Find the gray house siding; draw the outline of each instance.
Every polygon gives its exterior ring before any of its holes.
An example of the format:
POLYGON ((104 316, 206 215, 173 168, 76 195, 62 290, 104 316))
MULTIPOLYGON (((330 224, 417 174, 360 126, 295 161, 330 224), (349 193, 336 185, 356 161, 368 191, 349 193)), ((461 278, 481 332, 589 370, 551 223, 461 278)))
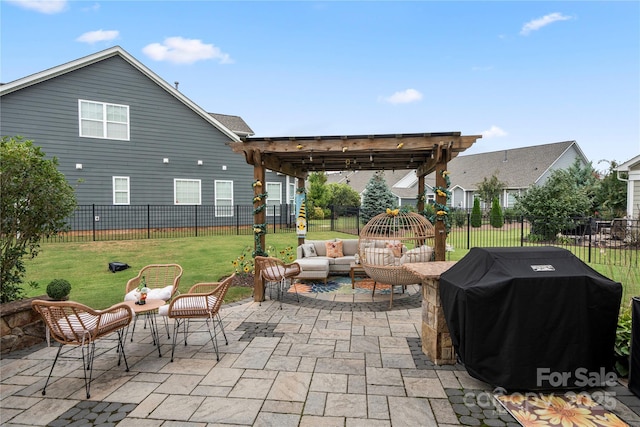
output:
POLYGON ((154 204, 174 205, 174 178, 201 180, 201 204, 214 204, 214 180, 233 180, 234 204, 251 204, 253 171, 242 156, 233 153, 225 144, 229 138, 122 58, 114 56, 49 80, 6 94, 1 98, 0 131, 1 135, 21 135, 34 141, 49 156, 58 158, 61 171, 75 188, 79 204, 113 205, 113 176, 127 176, 130 181, 130 205, 154 204), (79 137, 78 103, 79 99, 129 106, 130 141, 79 137), (75 170, 78 163, 82 164, 82 170, 75 170), (163 163, 163 158, 168 158, 170 163, 163 163), (202 159, 201 167, 196 163, 202 159))
POLYGON ((547 171, 541 171, 541 176, 536 182, 537 185, 543 185, 548 179, 554 170, 563 169, 567 169, 574 163, 575 159, 580 159, 582 165, 585 165, 584 157, 579 153, 576 145, 572 145, 551 165, 547 171))

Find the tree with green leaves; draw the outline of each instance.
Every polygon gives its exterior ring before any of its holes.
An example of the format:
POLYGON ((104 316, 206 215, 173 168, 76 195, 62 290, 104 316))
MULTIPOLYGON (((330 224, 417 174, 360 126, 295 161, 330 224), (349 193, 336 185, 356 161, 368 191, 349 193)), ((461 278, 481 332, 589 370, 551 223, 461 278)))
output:
POLYGON ((474 203, 470 217, 470 225, 475 228, 481 227, 482 223, 482 213, 480 207, 480 199, 477 197, 474 198, 474 203))
POLYGON ((574 218, 588 216, 591 209, 591 200, 588 195, 587 187, 581 186, 575 176, 568 170, 554 170, 543 186, 532 186, 522 195, 516 196, 515 210, 522 215, 532 224, 531 234, 540 238, 551 241, 555 239, 556 235, 563 230, 575 228, 574 218))
MULTIPOLYGON (((594 210, 593 215, 608 220, 618 217, 622 217, 626 215, 627 199, 627 182, 618 179, 616 170, 619 165, 614 160, 609 163, 609 169, 605 175, 600 181, 594 196, 593 202, 594 210)), ((628 174, 624 174, 622 178, 626 179, 628 174)))
POLYGON ((377 171, 368 182, 365 188, 361 209, 361 217, 364 222, 368 222, 373 217, 387 210, 387 208, 394 209, 398 207, 397 203, 397 199, 390 190, 386 182, 383 171, 377 171))
POLYGON ((478 192, 480 199, 487 204, 491 203, 495 197, 499 198, 502 192, 506 188, 506 184, 500 181, 497 176, 498 172, 497 170, 490 178, 484 177, 482 182, 477 184, 478 188, 477 192, 478 192))
POLYGON ((492 203, 490 214, 490 224, 495 228, 501 228, 504 224, 504 220, 502 208, 501 208, 498 197, 494 197, 492 203))
POLYGON ((322 172, 313 172, 308 176, 309 188, 307 195, 307 210, 311 211, 316 207, 323 208, 321 209, 327 208, 329 195, 326 183, 327 183, 327 176, 322 172))
POLYGON ((26 271, 23 261, 24 256, 36 257, 40 250, 40 239, 54 235, 67 228, 66 220, 76 208, 74 189, 69 184, 64 175, 57 170, 58 163, 56 158, 46 160, 44 152, 31 141, 18 136, 14 137, 3 136, 0 145, 0 186, 2 193, 0 200, 0 242, 1 248, 0 271, 0 301, 4 303, 22 298, 25 293, 21 286, 26 271))
POLYGON ((359 207, 361 203, 359 193, 357 192, 347 184, 341 184, 334 183, 327 185, 328 199, 329 206, 333 206, 334 217, 338 217, 347 214, 345 208, 350 207, 359 207))

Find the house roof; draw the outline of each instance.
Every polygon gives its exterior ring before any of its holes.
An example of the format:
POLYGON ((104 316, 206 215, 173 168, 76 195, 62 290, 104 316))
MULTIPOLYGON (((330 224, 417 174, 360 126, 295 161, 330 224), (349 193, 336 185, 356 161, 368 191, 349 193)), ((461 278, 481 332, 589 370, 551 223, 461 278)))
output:
POLYGON ((228 115, 216 113, 208 113, 213 117, 229 129, 241 137, 254 135, 253 131, 248 125, 240 116, 228 115))
POLYGON ((73 71, 115 56, 119 56, 129 63, 138 70, 207 121, 235 142, 239 142, 240 138, 235 133, 213 116, 208 113, 136 59, 119 46, 115 46, 104 50, 78 59, 19 79, 2 85, 0 85, 0 96, 2 96, 73 71))
MULTIPOLYGON (((532 184, 537 183, 547 171, 551 169, 562 155, 574 145, 586 163, 587 159, 574 141, 560 142, 491 152, 457 157, 450 162, 447 167, 450 172, 452 186, 458 186, 466 190, 475 190, 485 177, 491 177, 496 171, 499 180, 506 184, 506 188, 517 189, 527 188, 532 184)), ((435 178, 432 174, 426 177, 425 184, 431 186, 435 185, 435 178)))
POLYGON ((640 155, 638 155, 618 166, 616 169, 619 172, 629 172, 629 170, 636 166, 640 164, 640 155))
MULTIPOLYGON (((498 179, 506 184, 508 188, 527 188, 532 184, 537 182, 547 171, 553 167, 562 154, 574 146, 586 162, 586 158, 575 141, 560 142, 470 155, 461 155, 452 159, 447 165, 450 175, 452 187, 457 186, 465 190, 475 190, 485 177, 489 177, 498 170, 498 179)), ((349 185, 358 192, 362 192, 373 175, 376 171, 343 171, 339 174, 331 174, 327 176, 327 183, 346 183, 349 179, 349 185)), ((416 197, 417 179, 413 185, 408 187, 399 187, 398 184, 409 174, 415 176, 415 170, 396 170, 394 171, 385 171, 385 177, 392 192, 399 197, 407 198, 416 197)), ((431 173, 425 177, 425 185, 431 187, 435 186, 435 174, 431 173)))

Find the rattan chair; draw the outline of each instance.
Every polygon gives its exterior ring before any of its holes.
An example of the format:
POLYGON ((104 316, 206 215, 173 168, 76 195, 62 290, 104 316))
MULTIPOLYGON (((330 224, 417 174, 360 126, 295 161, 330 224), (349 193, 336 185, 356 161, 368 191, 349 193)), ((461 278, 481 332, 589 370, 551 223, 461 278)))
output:
MULTIPOLYGON (((288 280, 292 283, 293 279, 300 274, 301 270, 298 263, 285 264, 282 260, 274 257, 269 257, 255 256, 255 263, 259 270, 262 278, 266 283, 264 284, 273 283, 277 284, 277 295, 280 302, 280 310, 282 307, 282 298, 284 297, 285 287, 288 280)), ((296 297, 299 303, 299 298, 296 287, 294 286, 296 297)))
POLYGON ((200 283, 191 287, 188 293, 180 295, 174 298, 169 305, 160 307, 159 315, 174 319, 174 334, 172 344, 171 362, 173 362, 175 349, 180 325, 183 326, 184 339, 185 347, 187 344, 187 337, 190 320, 197 319, 204 319, 206 324, 217 359, 219 362, 219 353, 218 349, 216 323, 218 324, 223 334, 227 346, 228 342, 219 313, 223 300, 235 276, 235 273, 221 282, 217 283, 200 283))
MULTIPOLYGON (((134 294, 144 278, 145 286, 151 290, 147 295, 147 299, 161 299, 165 301, 170 301, 178 292, 179 285, 183 270, 181 266, 177 264, 154 264, 145 266, 141 269, 137 276, 131 279, 127 282, 124 301, 134 301, 137 299, 134 294)), ((134 320, 131 336, 131 341, 133 341, 133 335, 135 331, 136 323, 134 320)), ((165 328, 168 338, 170 337, 168 325, 165 321, 165 328)), ((145 329, 146 327, 146 318, 145 320, 145 329)))
POLYGON ((95 351, 95 342, 99 339, 114 332, 118 335, 117 349, 118 353, 118 367, 124 358, 127 373, 129 369, 123 346, 125 329, 130 323, 133 318, 134 314, 130 307, 123 303, 117 304, 104 310, 95 310, 80 303, 69 301, 55 301, 33 300, 32 305, 33 309, 41 315, 52 337, 60 344, 42 392, 45 396, 47 386, 54 368, 64 345, 75 345, 81 347, 85 382, 86 396, 90 399, 90 389, 95 351))

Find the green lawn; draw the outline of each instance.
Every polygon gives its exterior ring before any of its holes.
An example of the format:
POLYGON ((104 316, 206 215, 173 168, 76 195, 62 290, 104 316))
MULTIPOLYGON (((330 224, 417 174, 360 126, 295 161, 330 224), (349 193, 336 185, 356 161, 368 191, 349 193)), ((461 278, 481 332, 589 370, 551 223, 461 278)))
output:
MULTIPOLYGON (((136 274, 145 265, 157 263, 176 263, 182 266, 184 271, 180 284, 180 290, 185 293, 194 283, 215 281, 234 272, 232 262, 248 246, 253 247, 253 236, 213 236, 211 237, 191 237, 168 239, 117 241, 80 243, 51 243, 43 244, 41 253, 34 259, 24 260, 27 272, 24 282, 35 281, 41 284, 37 290, 26 287, 27 296, 35 296, 45 294, 47 284, 53 279, 60 278, 68 280, 72 285, 70 299, 83 303, 95 308, 105 308, 123 300, 126 282, 136 274), (108 263, 115 261, 123 262, 132 266, 128 270, 112 273, 108 270, 108 263)), ((266 243, 280 250, 288 246, 297 247, 297 238, 295 234, 267 234, 266 243)), ((251 296, 252 288, 231 288, 227 300, 236 300, 251 296)), ((315 232, 307 234, 309 239, 325 239, 335 237, 354 238, 354 236, 332 232, 315 232)))
MULTIPOLYGON (((75 243, 43 243, 40 255, 34 259, 26 261, 27 273, 25 283, 32 281, 40 282, 39 290, 27 288, 28 296, 45 294, 46 286, 52 279, 61 278, 69 280, 72 285, 71 299, 96 308, 105 308, 122 300, 127 280, 136 275, 139 269, 146 265, 156 263, 178 263, 184 268, 180 288, 183 292, 197 282, 215 281, 234 272, 232 262, 248 246, 253 247, 253 236, 209 236, 164 239, 75 243), (119 261, 131 265, 130 269, 115 273, 108 271, 108 262, 119 261)), ((624 301, 628 301, 632 296, 640 295, 640 272, 635 268, 593 263, 589 265, 602 274, 624 284, 624 301)), ((297 237, 293 234, 267 234, 265 242, 279 250, 297 245, 297 237)), ((327 231, 327 232, 308 232, 307 239, 324 239, 336 237, 351 239, 357 236, 327 231)), ((227 299, 231 301, 245 298, 251 295, 252 289, 239 287, 230 289, 227 299)), ((447 253, 447 260, 459 260, 469 251, 454 246, 455 250, 447 253)), ((513 242, 494 241, 491 246, 513 246, 513 242)), ((507 233, 506 239, 514 238, 507 233)))

